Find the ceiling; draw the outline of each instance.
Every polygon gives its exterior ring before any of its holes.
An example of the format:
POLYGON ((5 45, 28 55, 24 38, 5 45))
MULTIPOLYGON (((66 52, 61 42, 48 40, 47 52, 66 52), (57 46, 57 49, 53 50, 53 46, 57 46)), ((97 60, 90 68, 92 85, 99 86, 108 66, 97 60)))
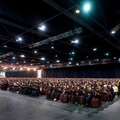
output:
POLYGON ((82 65, 83 63, 92 64, 92 63, 96 64, 100 64, 104 62, 119 62, 120 52, 120 5, 118 0, 40 0, 30 1, 26 3, 24 0, 1 0, 0 3, 0 66, 3 67, 3 65, 20 66, 43 67, 41 68, 56 67, 71 66, 82 65), (77 29, 77 28, 81 28, 83 30, 79 33, 59 39, 53 41, 49 41, 49 38, 56 36, 60 34, 64 34, 66 32, 73 31, 77 29), (83 9, 83 7, 86 2, 88 2, 92 5, 90 11, 86 12, 83 9), (43 31, 37 28, 41 26, 41 25, 45 25, 46 29, 43 31), (77 43, 79 44, 73 43, 76 39, 80 42, 77 43), (23 41, 17 41, 20 36, 23 41), (74 12, 79 8, 80 13, 74 12), (110 33, 114 29, 115 34, 110 33), (44 44, 39 44, 43 42, 41 41, 45 41, 44 44), (34 46, 38 42, 38 46, 34 46), (32 45, 35 47, 29 47, 32 45), (36 51, 38 53, 33 53, 36 51), (8 54, 11 52, 13 54, 8 54))

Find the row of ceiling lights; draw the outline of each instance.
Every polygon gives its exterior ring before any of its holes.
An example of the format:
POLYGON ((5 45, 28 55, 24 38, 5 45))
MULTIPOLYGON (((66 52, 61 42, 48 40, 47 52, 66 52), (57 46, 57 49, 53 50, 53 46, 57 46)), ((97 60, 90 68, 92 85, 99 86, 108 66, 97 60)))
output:
MULTIPOLYGON (((17 67, 14 67, 14 65, 12 63, 13 67, 8 65, 7 66, 1 66, 3 68, 3 70, 7 70, 7 69, 12 71, 14 71, 14 70, 22 71, 22 70, 28 70, 29 71, 29 70, 34 70, 34 71, 37 70, 38 68, 35 67, 32 67, 32 68, 31 67, 27 67, 25 66, 25 67, 19 67, 17 66, 17 67)), ((75 63, 76 66, 82 65, 82 64, 88 64, 91 65, 97 62, 100 62, 101 61, 101 63, 103 63, 104 64, 107 63, 108 61, 111 61, 112 59, 96 59, 92 61, 89 60, 87 61, 85 60, 85 61, 80 61, 80 62, 75 63)), ((75 65, 71 61, 67 63, 66 63, 67 66, 69 66, 69 65, 75 65)), ((57 64, 51 64, 49 66, 51 68, 57 65, 57 64)), ((62 63, 58 64, 58 66, 64 65, 62 63)), ((120 58, 118 58, 118 62, 120 62, 120 58)), ((45 67, 44 65, 40 66, 44 68, 45 67)), ((59 63, 60 61, 58 60, 56 62, 59 63)), ((114 59, 117 59, 115 56, 114 59)), ((65 65, 65 64, 64 64, 65 65)))

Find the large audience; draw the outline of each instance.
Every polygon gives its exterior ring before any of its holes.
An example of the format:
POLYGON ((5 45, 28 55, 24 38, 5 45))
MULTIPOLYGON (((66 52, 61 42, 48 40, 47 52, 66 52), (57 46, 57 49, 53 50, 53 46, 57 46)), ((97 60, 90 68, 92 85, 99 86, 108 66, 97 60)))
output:
POLYGON ((111 101, 115 101, 113 100, 120 96, 120 79, 105 79, 99 78, 101 79, 93 78, 1 78, 0 81, 0 89, 2 90, 6 90, 17 93, 27 95, 36 97, 44 95, 46 95, 46 99, 55 101, 67 103, 76 104, 83 106, 97 108, 101 107, 101 106, 103 102, 108 103, 111 101))

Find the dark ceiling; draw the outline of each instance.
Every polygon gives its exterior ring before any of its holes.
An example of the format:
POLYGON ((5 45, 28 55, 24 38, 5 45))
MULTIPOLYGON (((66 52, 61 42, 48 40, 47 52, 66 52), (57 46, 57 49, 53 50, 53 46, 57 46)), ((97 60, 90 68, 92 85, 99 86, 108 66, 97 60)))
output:
POLYGON ((106 61, 103 60, 115 61, 118 62, 120 55, 120 29, 119 31, 120 23, 120 7, 119 0, 41 0, 29 1, 25 3, 25 0, 1 0, 0 3, 0 61, 0 65, 6 64, 15 65, 26 65, 46 67, 56 67, 73 65, 79 65, 87 61, 90 64, 96 61, 98 64, 106 61), (48 41, 44 44, 31 48, 29 46, 49 38, 71 30, 77 29, 78 28, 82 28, 82 32, 78 34, 74 34, 68 37, 54 41, 48 41), (91 2, 91 10, 86 13, 83 9, 85 2, 91 2), (46 30, 44 31, 39 30, 38 28, 41 24, 46 26, 46 30), (76 39, 80 40, 78 44, 72 43, 70 42, 76 39), (22 41, 16 41, 17 37, 22 37, 22 41), (8 52, 13 52, 13 55, 5 56, 8 52), (76 8, 80 10, 79 14, 75 13, 76 8), (111 34, 111 30, 115 30, 115 34, 111 34), (98 48, 95 52, 93 48, 98 48), (24 58, 20 57, 20 55, 24 55, 24 58), (44 56, 45 60, 41 60, 44 56), (50 47, 54 47, 53 49, 50 47), (33 52, 37 51, 37 53, 33 52), (108 53, 108 55, 104 54, 108 53))

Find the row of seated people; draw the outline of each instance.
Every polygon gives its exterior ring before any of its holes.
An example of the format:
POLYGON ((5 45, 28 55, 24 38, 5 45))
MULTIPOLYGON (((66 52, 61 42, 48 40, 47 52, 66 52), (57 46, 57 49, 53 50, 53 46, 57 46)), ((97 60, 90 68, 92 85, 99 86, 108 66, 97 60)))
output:
POLYGON ((42 94, 42 92, 40 88, 37 84, 32 83, 26 84, 28 83, 24 84, 23 84, 19 81, 15 82, 14 80, 14 82, 2 81, 0 84, 0 89, 3 90, 9 90, 9 91, 17 93, 31 96, 35 96, 35 97, 43 95, 42 94))
POLYGON ((102 105, 102 101, 106 102, 113 101, 115 97, 115 96, 119 96, 120 92, 120 80, 118 79, 91 79, 71 78, 66 78, 62 79, 58 78, 51 78, 47 79, 43 78, 42 79, 32 78, 8 78, 4 79, 0 79, 0 86, 3 91, 6 85, 8 90, 9 88, 9 91, 17 92, 17 93, 35 96, 37 96, 45 94, 47 99, 63 102, 67 103, 78 104, 93 107, 97 108, 101 106, 102 105))
POLYGON ((51 86, 51 89, 47 92, 46 97, 46 99, 52 100, 60 102, 75 104, 83 105, 89 107, 99 108, 102 104, 102 100, 103 101, 107 103, 110 101, 112 101, 116 98, 114 97, 119 95, 118 89, 117 88, 115 92, 110 83, 108 86, 106 85, 105 84, 101 90, 99 87, 95 88, 94 86, 90 87, 87 89, 86 89, 82 87, 77 87, 77 89, 65 88, 67 87, 63 88, 58 87, 52 88, 51 86))

